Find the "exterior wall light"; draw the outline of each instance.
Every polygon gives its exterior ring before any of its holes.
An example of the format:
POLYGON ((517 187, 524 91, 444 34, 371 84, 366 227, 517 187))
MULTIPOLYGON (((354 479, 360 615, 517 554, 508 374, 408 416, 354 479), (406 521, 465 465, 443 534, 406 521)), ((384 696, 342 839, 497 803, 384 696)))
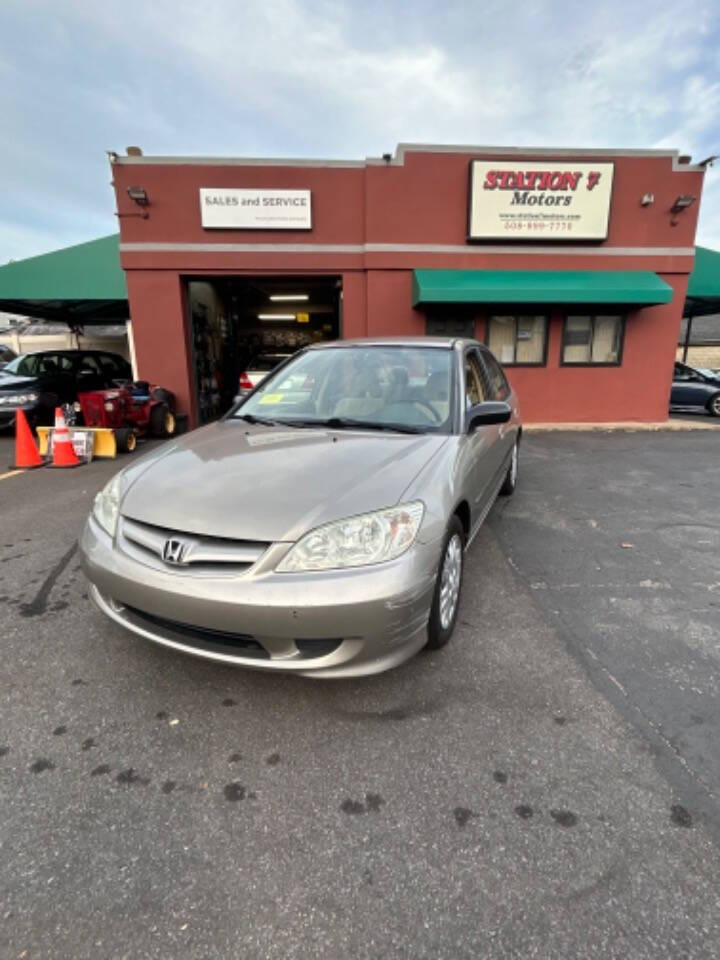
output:
POLYGON ((149 205, 149 200, 147 192, 144 188, 131 186, 127 188, 127 194, 136 204, 142 207, 145 207, 149 205))
POLYGON ((671 208, 671 212, 676 214, 690 207, 694 203, 696 198, 692 195, 679 195, 671 208))
POLYGON ((654 194, 650 193, 643 194, 641 201, 641 205, 644 207, 652 205, 654 202, 654 194))
POLYGON ((127 195, 142 209, 138 212, 132 213, 116 213, 117 218, 132 217, 138 217, 146 219, 150 216, 147 210, 150 202, 147 192, 143 187, 132 186, 127 188, 127 195))
POLYGON ((692 195, 679 195, 674 202, 670 209, 671 215, 671 225, 677 225, 679 221, 678 217, 680 213, 692 206, 696 199, 696 197, 692 195))

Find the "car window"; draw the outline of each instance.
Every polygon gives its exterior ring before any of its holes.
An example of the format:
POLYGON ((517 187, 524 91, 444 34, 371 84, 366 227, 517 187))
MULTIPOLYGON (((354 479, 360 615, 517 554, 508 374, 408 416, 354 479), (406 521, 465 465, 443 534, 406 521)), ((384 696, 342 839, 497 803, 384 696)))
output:
POLYGON ((504 373, 493 355, 488 351, 482 351, 482 357, 487 373, 492 397, 496 400, 503 401, 507 399, 510 394, 510 388, 504 373))
POLYGON ((110 354, 101 354, 97 357, 106 377, 112 380, 119 379, 117 380, 128 379, 129 374, 128 369, 128 365, 122 358, 114 356, 110 354))
POLYGON ((38 355, 34 354, 27 354, 29 355, 20 356, 10 362, 4 369, 4 373, 14 374, 20 376, 33 376, 37 375, 38 369, 38 355))
POLYGON ((96 356, 91 354, 83 354, 79 366, 79 372, 85 372, 85 371, 100 375, 102 372, 100 365, 96 356))
POLYGON ((37 370, 39 375, 44 376, 50 376, 57 375, 61 372, 60 355, 50 353, 46 353, 37 356, 38 363, 37 370))
POLYGON ((235 416, 249 415, 291 422, 300 420, 321 423, 327 420, 358 421, 376 426, 391 425, 428 432, 436 431, 449 432, 450 417, 451 375, 453 355, 450 349, 395 345, 351 346, 308 350, 291 360, 282 370, 270 375, 255 392, 236 409, 235 416))
POLYGON ((675 364, 674 379, 679 380, 691 380, 695 375, 695 371, 691 368, 681 363, 676 362, 675 364))
POLYGON ((262 372, 271 371, 281 363, 285 361, 290 354, 285 355, 260 355, 254 358, 248 365, 249 370, 262 372))
POLYGON ((466 353, 465 365, 466 409, 482 402, 486 399, 482 373, 480 368, 478 356, 475 352, 466 353))

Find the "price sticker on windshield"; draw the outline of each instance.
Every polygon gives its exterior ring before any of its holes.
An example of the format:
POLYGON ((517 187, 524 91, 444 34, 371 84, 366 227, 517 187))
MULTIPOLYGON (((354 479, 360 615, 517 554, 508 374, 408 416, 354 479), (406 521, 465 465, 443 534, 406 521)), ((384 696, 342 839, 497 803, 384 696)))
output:
POLYGON ((280 403, 284 397, 284 393, 270 393, 261 397, 259 401, 260 404, 271 404, 280 403))

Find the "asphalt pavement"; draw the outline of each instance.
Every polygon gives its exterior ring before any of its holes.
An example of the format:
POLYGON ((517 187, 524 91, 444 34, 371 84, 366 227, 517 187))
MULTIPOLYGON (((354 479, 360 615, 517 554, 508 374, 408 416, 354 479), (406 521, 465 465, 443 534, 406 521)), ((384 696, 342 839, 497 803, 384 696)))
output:
MULTIPOLYGON (((327 682, 226 669, 156 648, 102 618, 90 603, 74 546, 94 494, 123 462, 99 462, 67 472, 40 470, 0 479, 0 612, 4 629, 0 681, 0 958, 329 958, 712 958, 720 956, 720 764, 718 760, 720 653, 720 504, 718 434, 712 432, 536 434, 525 438, 516 495, 498 503, 469 551, 458 628, 450 645, 377 678, 327 682)), ((10 443, 0 438, 0 463, 9 462, 10 443)))

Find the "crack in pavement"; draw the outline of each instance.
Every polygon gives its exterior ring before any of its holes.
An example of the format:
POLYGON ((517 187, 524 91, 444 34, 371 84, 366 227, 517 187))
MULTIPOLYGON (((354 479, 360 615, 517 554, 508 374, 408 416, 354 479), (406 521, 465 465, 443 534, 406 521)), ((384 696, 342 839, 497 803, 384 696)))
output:
POLYGON ((626 699, 629 708, 639 715, 641 719, 645 722, 662 741, 665 745, 675 756, 690 777, 700 786, 704 789, 708 796, 714 803, 718 803, 719 798, 708 783, 689 764, 679 749, 662 731, 661 726, 643 711, 631 698, 625 687, 614 676, 609 669, 596 653, 591 648, 585 647, 586 651, 598 665, 599 669, 606 674, 608 678, 620 691, 626 699))
POLYGON ((582 664, 594 686, 618 711, 637 733, 652 745, 663 776, 674 791, 682 791, 684 782, 688 790, 694 791, 694 803, 705 816, 706 824, 711 830, 715 840, 720 844, 720 799, 711 787, 691 765, 679 749, 662 731, 656 720, 651 719, 634 701, 631 694, 587 644, 586 638, 580 635, 561 611, 554 608, 551 617, 538 601, 538 591, 532 588, 533 581, 521 569, 512 556, 512 549, 498 529, 488 524, 487 528, 500 547, 517 581, 522 583, 531 602, 564 642, 570 654, 582 664))

